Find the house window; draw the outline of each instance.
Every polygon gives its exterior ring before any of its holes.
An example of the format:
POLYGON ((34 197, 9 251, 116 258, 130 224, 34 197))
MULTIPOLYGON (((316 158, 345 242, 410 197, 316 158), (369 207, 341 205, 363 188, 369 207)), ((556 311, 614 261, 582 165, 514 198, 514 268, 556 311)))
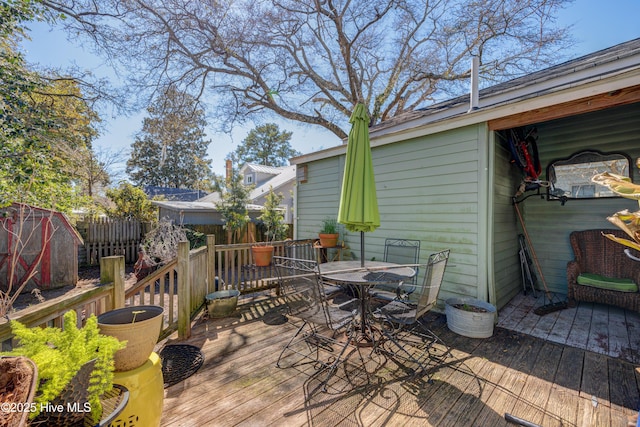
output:
POLYGON ((253 176, 251 175, 246 175, 245 178, 245 183, 246 185, 250 185, 254 183, 253 176))

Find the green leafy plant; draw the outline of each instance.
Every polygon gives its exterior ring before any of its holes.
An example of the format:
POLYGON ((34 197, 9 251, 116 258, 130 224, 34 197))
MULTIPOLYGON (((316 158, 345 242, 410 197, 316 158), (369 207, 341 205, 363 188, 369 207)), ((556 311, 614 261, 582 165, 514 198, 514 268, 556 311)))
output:
POLYGON ((34 401, 36 410, 30 414, 31 419, 36 417, 40 411, 41 406, 51 401, 62 392, 82 366, 91 360, 96 359, 95 366, 90 378, 90 384, 88 390, 88 399, 94 419, 99 419, 103 411, 99 397, 113 388, 114 353, 125 347, 127 342, 120 342, 116 338, 100 334, 97 317, 91 314, 83 328, 77 328, 77 315, 73 309, 64 314, 63 328, 30 328, 17 321, 11 321, 12 331, 20 344, 6 355, 24 356, 33 360, 38 369, 38 387, 34 401))
POLYGON ((460 303, 462 304, 453 304, 452 306, 458 309, 469 312, 486 313, 488 312, 488 310, 482 307, 477 306, 464 303, 460 303))
POLYGON ((247 205, 250 201, 250 196, 253 186, 245 186, 243 182, 243 178, 234 168, 229 179, 220 179, 216 182, 217 190, 220 193, 221 199, 215 206, 221 215, 224 222, 223 227, 228 233, 228 243, 236 243, 240 241, 241 233, 245 226, 250 220, 248 212, 247 205))
POLYGON ((284 239, 287 233, 287 226, 284 221, 283 209, 279 207, 285 197, 281 194, 275 193, 272 187, 270 187, 270 191, 265 200, 262 213, 258 218, 259 220, 265 228, 265 240, 267 244, 276 241, 284 239))
POLYGON ((322 222, 322 226, 319 232, 319 233, 324 234, 337 234, 337 221, 335 218, 327 217, 322 222))
POLYGON ((113 202, 114 207, 106 209, 108 215, 113 218, 133 218, 145 222, 154 222, 157 218, 157 208, 151 202, 142 189, 127 182, 121 182, 118 188, 111 188, 106 191, 106 196, 113 202))

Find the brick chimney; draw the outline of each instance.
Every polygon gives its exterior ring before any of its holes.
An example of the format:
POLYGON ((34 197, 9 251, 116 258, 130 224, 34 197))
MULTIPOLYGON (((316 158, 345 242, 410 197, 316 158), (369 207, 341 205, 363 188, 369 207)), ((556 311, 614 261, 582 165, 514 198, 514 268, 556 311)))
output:
POLYGON ((229 183, 232 177, 232 161, 229 159, 227 159, 226 162, 225 173, 226 171, 226 182, 229 183))

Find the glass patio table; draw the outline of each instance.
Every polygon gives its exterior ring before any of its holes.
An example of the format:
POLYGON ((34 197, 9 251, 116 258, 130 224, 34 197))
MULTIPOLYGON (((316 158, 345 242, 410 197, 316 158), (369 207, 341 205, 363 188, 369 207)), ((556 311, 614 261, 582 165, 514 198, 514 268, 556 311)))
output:
POLYGON ((363 268, 360 261, 336 261, 319 264, 320 272, 323 279, 336 284, 348 286, 356 291, 359 301, 359 313, 360 317, 359 334, 354 341, 359 345, 375 345, 376 340, 374 330, 368 318, 369 308, 369 289, 378 284, 399 283, 412 277, 416 274, 416 270, 412 267, 381 261, 367 261, 363 268))

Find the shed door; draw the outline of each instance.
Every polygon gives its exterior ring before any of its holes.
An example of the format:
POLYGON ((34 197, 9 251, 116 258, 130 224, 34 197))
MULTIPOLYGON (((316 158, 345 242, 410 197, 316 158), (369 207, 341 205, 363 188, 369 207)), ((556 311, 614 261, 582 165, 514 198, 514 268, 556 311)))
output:
POLYGON ((14 218, 2 218, 2 229, 0 233, 0 284, 3 290, 7 290, 7 284, 13 275, 13 290, 26 280, 30 279, 30 287, 34 286, 43 289, 49 288, 51 284, 50 266, 51 262, 50 241, 53 234, 53 225, 50 218, 46 217, 36 218, 31 217, 26 219, 22 224, 14 218))

